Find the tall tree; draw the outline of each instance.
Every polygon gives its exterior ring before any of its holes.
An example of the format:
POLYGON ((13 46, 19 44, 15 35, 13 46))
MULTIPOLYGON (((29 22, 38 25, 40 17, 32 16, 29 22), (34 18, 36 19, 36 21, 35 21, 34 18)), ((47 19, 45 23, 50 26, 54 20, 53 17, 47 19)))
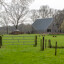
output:
POLYGON ((60 10, 62 11, 59 11, 55 14, 54 19, 55 22, 57 27, 61 33, 61 26, 64 20, 64 10, 60 10))
POLYGON ((55 12, 55 10, 51 8, 50 8, 47 6, 41 6, 39 10, 39 14, 41 17, 42 18, 48 18, 53 17, 53 16, 55 12))
POLYGON ((28 5, 30 1, 31 0, 12 0, 11 5, 7 5, 7 4, 2 2, 2 4, 9 18, 10 23, 14 25, 16 29, 18 29, 18 25, 22 23, 26 18, 27 15, 29 11, 27 3, 28 5))
POLYGON ((60 27, 63 33, 64 31, 64 20, 60 27))
POLYGON ((36 22, 34 21, 40 17, 39 14, 38 10, 31 10, 31 18, 33 22, 36 22))
POLYGON ((1 25, 6 27, 6 31, 8 35, 8 29, 9 23, 9 19, 6 13, 7 12, 1 12, 0 15, 0 25, 1 25))
POLYGON ((26 16, 28 12, 28 8, 24 6, 19 4, 20 3, 15 3, 17 4, 12 4, 8 9, 7 13, 9 16, 9 18, 11 22, 15 27, 17 29, 18 29, 18 25, 22 23, 25 19, 26 16))

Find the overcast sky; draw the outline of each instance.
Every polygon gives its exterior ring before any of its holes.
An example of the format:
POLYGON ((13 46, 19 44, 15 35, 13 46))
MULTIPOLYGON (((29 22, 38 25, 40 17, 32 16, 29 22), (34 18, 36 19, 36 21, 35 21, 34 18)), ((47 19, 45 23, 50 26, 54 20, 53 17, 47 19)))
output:
MULTIPOLYGON (((47 5, 51 8, 58 9, 62 10, 64 7, 64 0, 36 0, 31 4, 30 9, 39 9, 41 5, 47 5)), ((12 0, 7 0, 5 1, 10 2, 12 0)))
POLYGON ((64 0, 36 0, 31 4, 30 9, 40 9, 38 8, 42 5, 48 5, 50 8, 59 9, 61 10, 64 9, 64 0))

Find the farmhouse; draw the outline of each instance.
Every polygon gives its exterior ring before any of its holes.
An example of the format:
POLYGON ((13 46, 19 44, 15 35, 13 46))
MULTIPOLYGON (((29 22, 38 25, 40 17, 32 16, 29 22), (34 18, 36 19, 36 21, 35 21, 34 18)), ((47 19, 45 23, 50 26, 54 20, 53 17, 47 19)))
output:
POLYGON ((47 18, 43 19, 37 19, 32 25, 32 29, 33 33, 54 33, 58 32, 58 29, 53 19, 54 18, 47 18))

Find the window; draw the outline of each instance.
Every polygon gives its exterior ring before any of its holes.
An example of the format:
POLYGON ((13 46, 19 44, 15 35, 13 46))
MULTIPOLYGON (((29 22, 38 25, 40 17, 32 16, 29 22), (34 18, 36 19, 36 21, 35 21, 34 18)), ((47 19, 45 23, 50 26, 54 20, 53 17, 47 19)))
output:
POLYGON ((47 29, 47 32, 51 32, 51 29, 47 29))

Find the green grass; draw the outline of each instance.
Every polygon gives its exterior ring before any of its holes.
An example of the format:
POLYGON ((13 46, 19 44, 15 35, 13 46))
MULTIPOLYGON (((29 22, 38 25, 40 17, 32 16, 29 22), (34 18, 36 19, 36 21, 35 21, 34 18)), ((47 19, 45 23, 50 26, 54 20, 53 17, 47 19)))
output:
MULTIPOLYGON (((39 36, 39 34, 31 34, 27 35, 29 34, 26 34, 22 35, 5 35, 2 37, 3 39, 2 43, 3 42, 2 48, 0 48, 0 64, 64 64, 64 49, 57 49, 57 56, 55 56, 55 49, 51 48, 52 49, 48 48, 47 48, 43 51, 41 51, 40 46, 40 40, 41 40, 43 36, 41 35, 39 36), (30 39, 35 39, 34 38, 34 37, 29 38, 31 37, 4 37, 7 36, 34 36, 37 35, 38 36, 37 39, 38 43, 37 41, 38 44, 37 47, 35 47, 32 45, 24 45, 23 44, 23 43, 20 42, 23 41, 21 42, 25 41, 21 39, 25 38, 23 39, 29 39, 28 41, 32 41, 30 39), (5 41, 4 39, 17 39, 17 40, 9 40, 5 41), (8 44, 10 44, 21 44, 23 45, 10 45, 8 44), (18 38, 19 40, 20 38, 19 42, 20 43, 18 43, 18 38), (13 43, 14 42, 16 43, 13 43)), ((46 34, 45 39, 47 39, 47 41, 49 40, 50 38, 52 45, 56 46, 55 45, 56 41, 58 42, 58 46, 64 46, 64 35, 57 35, 57 37, 53 37, 53 35, 47 35, 46 34)), ((33 43, 29 42, 30 43, 26 42, 24 44, 30 44, 34 44, 34 41, 33 43)), ((48 46, 48 42, 47 43, 47 47, 48 46)))

